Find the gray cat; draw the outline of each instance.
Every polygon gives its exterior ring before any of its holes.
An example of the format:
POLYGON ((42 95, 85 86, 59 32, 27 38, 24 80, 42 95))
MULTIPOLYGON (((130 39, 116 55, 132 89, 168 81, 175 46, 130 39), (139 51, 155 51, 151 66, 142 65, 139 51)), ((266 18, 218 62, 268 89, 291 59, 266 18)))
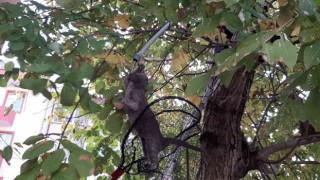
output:
MULTIPOLYGON (((137 121, 134 127, 142 141, 144 155, 147 157, 148 163, 146 167, 146 171, 155 171, 158 167, 158 155, 160 151, 161 151, 169 145, 174 144, 178 146, 183 146, 197 151, 201 151, 201 149, 197 147, 191 145, 179 139, 171 138, 165 138, 161 133, 159 124, 155 117, 153 111, 149 108, 147 108, 137 121)), ((139 67, 133 72, 128 75, 125 79, 125 96, 123 100, 127 114, 132 125, 136 119, 139 115, 141 111, 143 111, 148 104, 147 99, 144 93, 148 83, 148 78, 144 70, 144 66, 139 64, 139 67)))

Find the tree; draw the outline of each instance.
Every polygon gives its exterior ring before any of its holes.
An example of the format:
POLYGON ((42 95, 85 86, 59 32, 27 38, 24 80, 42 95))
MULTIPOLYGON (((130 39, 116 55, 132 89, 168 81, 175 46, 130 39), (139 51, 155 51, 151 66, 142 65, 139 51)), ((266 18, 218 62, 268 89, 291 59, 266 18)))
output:
MULTIPOLYGON (((204 151, 201 156, 191 153, 189 157, 198 158, 199 165, 197 179, 237 179, 245 177, 249 179, 264 178, 263 179, 292 177, 309 179, 318 178, 319 170, 319 132, 320 126, 318 112, 320 105, 319 77, 320 71, 320 30, 320 3, 315 0, 280 0, 276 1, 230 0, 215 1, 165 0, 161 1, 141 0, 137 1, 85 0, 68 1, 55 0, 46 5, 33 1, 26 4, 0 4, 0 45, 8 41, 8 47, 4 54, 9 57, 16 57, 20 65, 19 70, 26 73, 21 82, 21 87, 33 90, 34 93, 40 93, 49 99, 55 98, 63 105, 73 109, 80 108, 83 114, 91 114, 93 125, 90 130, 78 129, 74 135, 89 138, 87 151, 79 148, 63 138, 65 131, 62 133, 58 148, 51 154, 46 153, 53 148, 53 141, 46 140, 47 135, 40 135, 28 138, 24 144, 33 145, 24 155, 26 162, 19 178, 43 176, 53 178, 60 178, 67 175, 73 178, 85 177, 91 174, 112 173, 120 160, 118 146, 130 126, 126 120, 123 105, 114 95, 123 91, 122 79, 133 66, 133 57, 150 38, 167 22, 172 22, 170 29, 144 55, 144 63, 150 78, 150 87, 147 93, 151 101, 166 95, 182 96, 187 98, 203 109, 204 114, 199 142, 204 151), (69 163, 61 163, 65 155, 60 149, 60 144, 70 152, 69 163), (103 105, 96 102, 97 97, 104 99, 103 105), (49 80, 53 75, 58 76, 56 80, 49 80), (207 85, 209 90, 204 94, 207 85), (57 157, 59 161, 52 163, 57 157), (44 161, 37 160, 40 156, 44 161)), ((1 75, 0 84, 4 87, 9 77, 17 78, 17 69, 12 67, 9 61, 6 65, 6 75, 1 75)), ((3 155, 9 157, 10 148, 6 148, 3 155)), ((179 128, 173 128, 172 132, 178 134, 179 128)), ((140 177, 126 174, 124 178, 140 177)), ((183 156, 181 162, 188 162, 183 156)))

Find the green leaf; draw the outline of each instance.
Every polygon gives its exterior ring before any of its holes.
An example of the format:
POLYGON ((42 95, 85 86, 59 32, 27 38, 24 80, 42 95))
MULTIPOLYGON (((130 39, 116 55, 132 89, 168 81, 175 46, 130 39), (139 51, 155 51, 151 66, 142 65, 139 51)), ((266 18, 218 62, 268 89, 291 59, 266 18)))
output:
POLYGON ((227 7, 231 6, 237 2, 239 1, 237 0, 224 0, 224 1, 227 5, 227 7))
POLYGON ((65 153, 63 149, 58 149, 58 150, 54 152, 43 162, 42 166, 42 170, 45 176, 49 176, 50 175, 57 170, 60 166, 65 156, 65 153))
POLYGON ((19 76, 19 68, 13 68, 12 71, 12 76, 13 80, 17 80, 19 76))
POLYGON ((288 84, 289 84, 285 89, 284 87, 283 93, 288 94, 290 91, 298 86, 304 85, 307 81, 306 81, 308 78, 310 71, 311 70, 308 70, 302 73, 299 73, 293 74, 286 79, 285 83, 288 84))
POLYGON ((21 17, 20 19, 16 19, 14 22, 15 25, 18 26, 22 27, 27 25, 31 22, 30 21, 29 19, 25 17, 21 17))
POLYGON ((320 63, 320 39, 317 39, 310 45, 304 49, 304 63, 307 69, 308 68, 309 68, 320 63))
POLYGON ((92 159, 91 158, 90 153, 83 150, 82 152, 78 153, 71 153, 69 157, 69 163, 71 167, 75 167, 77 170, 78 174, 82 177, 86 177, 93 174, 94 170, 94 164, 92 159))
POLYGON ((320 85, 320 66, 315 66, 317 67, 313 68, 311 75, 311 82, 314 88, 315 87, 317 86, 320 85))
POLYGON ((119 113, 114 113, 110 115, 107 120, 105 124, 105 128, 110 132, 113 134, 118 134, 120 131, 123 123, 122 116, 121 117, 119 113))
POLYGON ((299 3, 299 7, 303 13, 304 15, 309 16, 314 15, 317 11, 316 12, 317 8, 316 5, 311 1, 313 0, 300 0, 299 3))
POLYGON ((87 53, 88 49, 88 43, 85 39, 81 39, 83 40, 80 40, 79 45, 78 43, 77 51, 81 54, 83 55, 87 53))
POLYGON ((271 31, 263 31, 256 34, 252 34, 247 37, 247 38, 240 42, 238 47, 237 50, 237 52, 240 54, 236 57, 243 57, 252 52, 256 50, 257 50, 257 48, 269 40, 275 33, 271 31))
POLYGON ((23 42, 13 41, 11 42, 9 42, 9 47, 10 49, 15 51, 22 50, 24 48, 25 44, 23 42))
POLYGON ((80 179, 80 178, 77 173, 76 169, 68 166, 69 165, 63 164, 56 173, 54 173, 50 179, 51 180, 71 180, 80 179))
POLYGON ((35 94, 39 92, 46 87, 47 83, 48 80, 46 79, 22 79, 20 83, 20 87, 25 89, 29 89, 33 90, 35 94))
POLYGON ((52 98, 52 96, 51 91, 50 93, 47 89, 43 89, 39 92, 41 92, 41 94, 49 100, 53 99, 52 98))
POLYGON ((43 153, 44 153, 50 150, 54 147, 54 142, 52 141, 42 141, 34 145, 25 151, 22 157, 24 159, 33 159, 37 157, 43 153))
POLYGON ((100 120, 104 120, 105 119, 109 116, 112 109, 113 109, 113 105, 110 103, 108 103, 100 112, 98 115, 98 117, 100 120))
POLYGON ((102 108, 100 105, 95 102, 90 98, 88 102, 89 102, 89 111, 92 112, 99 112, 102 108))
POLYGON ((228 88, 229 83, 230 83, 232 78, 234 74, 237 70, 238 69, 235 69, 231 70, 225 71, 219 74, 218 76, 220 80, 226 88, 227 86, 228 88))
POLYGON ((119 164, 121 159, 119 155, 114 151, 111 151, 112 160, 113 164, 119 164))
POLYGON ((278 62, 282 62, 285 64, 292 70, 297 61, 297 49, 291 42, 280 39, 280 40, 275 41, 273 45, 268 44, 264 44, 262 50, 266 55, 269 61, 273 63, 278 62))
POLYGON ((10 61, 6 63, 5 66, 5 71, 12 71, 14 67, 14 63, 11 61, 10 61))
POLYGON ((6 146, 3 151, 3 155, 2 153, 3 158, 7 161, 10 161, 12 157, 13 151, 12 147, 10 146, 6 146))
POLYGON ((243 24, 238 15, 235 14, 231 12, 226 12, 222 14, 222 19, 226 24, 227 28, 232 32, 235 32, 241 30, 243 28, 243 24))
POLYGON ((17 176, 14 180, 33 180, 37 179, 38 176, 40 172, 41 166, 39 166, 39 165, 35 167, 24 173, 17 176))
POLYGON ((65 148, 72 153, 74 152, 78 152, 84 150, 77 145, 68 140, 62 140, 61 143, 63 146, 65 148))
POLYGON ((177 22, 178 20, 178 13, 173 8, 169 7, 170 8, 165 8, 165 15, 168 21, 173 22, 177 22))
POLYGON ((72 72, 67 75, 66 79, 71 82, 76 82, 83 81, 84 78, 91 80, 94 74, 94 69, 91 65, 87 63, 81 62, 80 64, 80 68, 72 71, 72 72))
POLYGON ((80 103, 81 107, 85 110, 87 110, 91 112, 97 112, 101 110, 102 109, 101 106, 94 102, 91 98, 88 92, 87 91, 87 90, 84 90, 85 91, 86 91, 85 94, 84 94, 83 89, 82 91, 79 91, 80 96, 82 96, 82 99, 80 103))
POLYGON ((218 25, 220 21, 221 15, 219 14, 213 17, 207 18, 203 20, 202 21, 197 27, 195 31, 194 31, 192 35, 194 38, 198 38, 202 36, 207 33, 212 32, 218 25))
POLYGON ((202 75, 197 75, 199 76, 194 77, 188 85, 186 89, 186 93, 188 96, 195 95, 201 95, 204 91, 209 83, 211 82, 212 78, 212 70, 209 70, 208 72, 202 75))
POLYGON ((56 3, 63 8, 68 9, 66 10, 71 10, 76 8, 81 5, 81 2, 83 1, 79 0, 56 0, 56 3))
POLYGON ((306 113, 307 117, 310 122, 316 129, 318 132, 320 129, 319 111, 320 103, 320 92, 319 87, 315 87, 310 93, 306 101, 306 113))
POLYGON ((68 106, 72 106, 75 100, 77 93, 76 89, 69 83, 65 83, 63 88, 62 89, 60 99, 60 103, 63 105, 68 106))
POLYGON ((33 169, 39 165, 37 159, 39 158, 35 158, 35 159, 28 160, 21 165, 20 168, 20 173, 22 174, 27 172, 33 169))
POLYGON ((27 145, 31 145, 36 143, 41 140, 45 138, 46 137, 42 134, 39 134, 39 135, 28 137, 23 143, 27 145))

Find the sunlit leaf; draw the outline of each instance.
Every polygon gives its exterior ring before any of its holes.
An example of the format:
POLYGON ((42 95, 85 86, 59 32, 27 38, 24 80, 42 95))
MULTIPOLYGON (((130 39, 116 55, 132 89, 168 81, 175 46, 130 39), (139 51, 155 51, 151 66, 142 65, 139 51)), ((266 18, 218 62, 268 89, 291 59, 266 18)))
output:
POLYGON ((218 26, 221 16, 222 15, 217 15, 214 17, 209 18, 202 20, 202 21, 197 27, 195 31, 193 32, 192 36, 196 38, 200 37, 205 34, 212 31, 218 26))
POLYGON ((190 101, 194 104, 199 107, 201 103, 201 99, 202 100, 200 96, 189 96, 187 97, 189 101, 190 101))
POLYGON ((128 16, 120 14, 118 14, 117 16, 116 14, 115 21, 118 21, 118 25, 121 27, 119 28, 126 29, 129 27, 129 21, 128 23, 129 18, 128 16))
POLYGON ((280 40, 275 41, 273 45, 268 44, 264 44, 263 47, 262 51, 266 53, 267 56, 269 61, 273 63, 278 62, 282 62, 285 64, 292 70, 297 61, 297 50, 295 46, 291 43, 289 41, 285 41, 280 39, 280 40))
POLYGON ((121 63, 123 58, 125 58, 120 55, 120 54, 115 51, 110 51, 100 54, 96 55, 97 58, 101 58, 106 60, 104 61, 106 61, 112 65, 115 65, 121 63))
POLYGON ((174 54, 173 56, 173 60, 171 66, 172 71, 179 71, 183 69, 188 63, 189 58, 187 54, 182 50, 180 50, 180 51, 174 54))

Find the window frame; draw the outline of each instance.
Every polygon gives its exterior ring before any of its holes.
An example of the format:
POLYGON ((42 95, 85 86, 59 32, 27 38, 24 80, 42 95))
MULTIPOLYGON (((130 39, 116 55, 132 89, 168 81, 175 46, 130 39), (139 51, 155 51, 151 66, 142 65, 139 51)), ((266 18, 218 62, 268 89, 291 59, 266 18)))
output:
POLYGON ((4 100, 2 104, 2 105, 4 109, 7 102, 9 95, 9 94, 13 92, 14 93, 18 93, 18 92, 22 93, 23 96, 21 104, 19 111, 20 112, 14 112, 20 114, 21 114, 24 104, 26 98, 27 92, 22 90, 6 90, 6 94, 4 100))

